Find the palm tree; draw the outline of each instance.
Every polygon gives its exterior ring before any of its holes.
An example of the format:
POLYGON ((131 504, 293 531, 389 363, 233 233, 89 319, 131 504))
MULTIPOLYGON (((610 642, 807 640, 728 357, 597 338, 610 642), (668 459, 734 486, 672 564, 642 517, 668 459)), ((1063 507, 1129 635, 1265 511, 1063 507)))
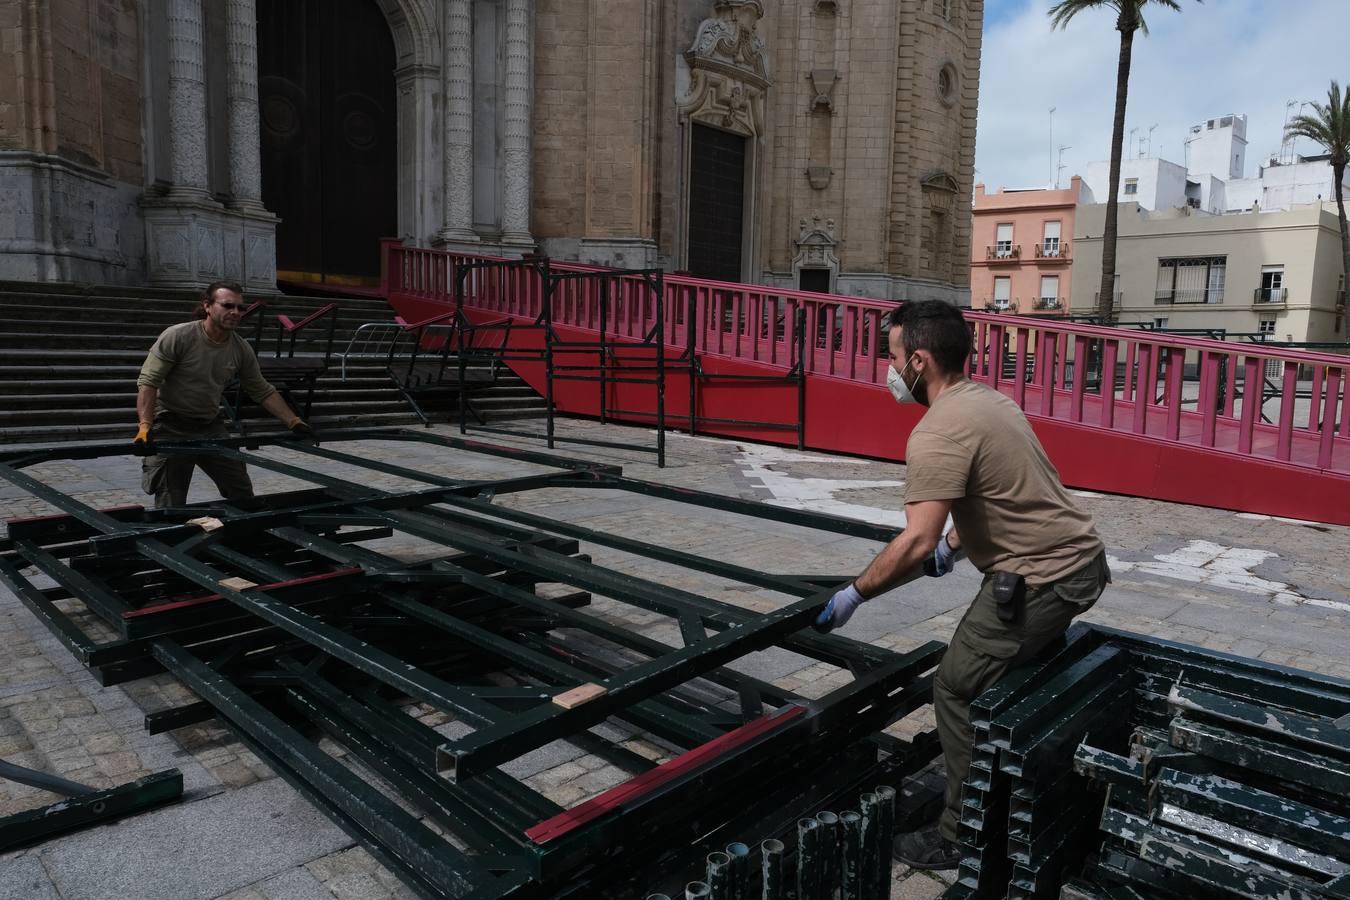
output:
POLYGON ((1344 95, 1337 81, 1331 80, 1327 105, 1311 102, 1315 115, 1299 115, 1286 126, 1285 139, 1305 137, 1321 145, 1328 154, 1334 177, 1334 193, 1337 201, 1343 261, 1343 270, 1346 280, 1350 283, 1350 232, 1348 232, 1342 184, 1350 159, 1350 91, 1344 95))
POLYGON ((1139 30, 1147 37, 1148 29, 1143 13, 1146 6, 1155 5, 1179 12, 1181 8, 1177 0, 1060 0, 1048 11, 1052 28, 1065 28, 1076 15, 1087 10, 1106 8, 1116 11, 1117 17, 1116 29, 1120 32, 1120 40, 1106 216, 1103 237, 1101 282, 1097 300, 1097 315, 1103 321, 1110 322, 1113 316, 1117 234, 1117 197, 1119 189, 1126 106, 1134 33, 1139 30))

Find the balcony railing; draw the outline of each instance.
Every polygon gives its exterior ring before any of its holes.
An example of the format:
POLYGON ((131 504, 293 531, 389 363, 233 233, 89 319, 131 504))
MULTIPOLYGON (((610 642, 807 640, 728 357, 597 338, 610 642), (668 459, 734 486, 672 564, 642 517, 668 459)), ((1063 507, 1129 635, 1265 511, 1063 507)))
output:
POLYGON ((1218 304, 1223 302, 1224 296, 1224 289, 1187 289, 1164 291, 1156 291, 1155 296, 1155 305, 1165 305, 1218 304))
POLYGON ((1288 288, 1259 288, 1254 290, 1253 303, 1278 304, 1284 304, 1287 300, 1288 288))
POLYGON ((1019 301, 1014 299, 996 299, 986 299, 983 303, 983 308, 986 311, 999 312, 1016 312, 1019 308, 1019 301))
MULTIPOLYGON (((1115 311, 1121 309, 1123 302, 1123 292, 1114 292, 1112 307, 1115 311)), ((1100 298, 1100 292, 1095 292, 1093 298, 1094 310, 1095 310, 1100 298)))
POLYGON ((1040 310, 1054 310, 1061 309, 1065 306, 1063 298, 1053 297, 1042 297, 1035 300, 1035 309, 1040 310))
POLYGON ((1037 260, 1058 261, 1070 261, 1070 242, 1046 242, 1036 244, 1035 255, 1037 260))
POLYGON ((1009 245, 1005 246, 995 245, 986 246, 986 260, 993 262, 1015 262, 1020 260, 1021 253, 1021 249, 1020 245, 1009 245))

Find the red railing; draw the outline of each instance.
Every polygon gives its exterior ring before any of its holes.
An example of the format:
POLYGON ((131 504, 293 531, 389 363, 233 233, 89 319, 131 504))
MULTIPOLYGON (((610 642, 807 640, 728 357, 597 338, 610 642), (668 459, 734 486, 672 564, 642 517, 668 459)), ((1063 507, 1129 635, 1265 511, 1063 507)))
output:
MULTIPOLYGON (((1029 415, 1350 475, 1350 410, 1346 410, 1349 356, 968 311, 975 341, 970 377, 1006 392, 1029 415)), ((896 303, 666 274, 663 299, 668 345, 783 368, 792 364, 796 310, 804 311, 807 373, 879 386, 885 383, 887 360, 885 318, 896 303)), ((471 259, 445 252, 404 247, 392 240, 385 245, 385 295, 452 303, 456 259, 471 259)), ((544 289, 535 269, 520 267, 472 267, 465 275, 464 302, 469 307, 530 319, 538 317, 544 289)), ((636 278, 611 305, 611 332, 641 341, 655 320, 654 299, 636 278)), ((598 329, 600 298, 593 282, 562 281, 551 312, 554 323, 598 329)), ((588 270, 592 267, 553 261, 553 270, 588 270)))

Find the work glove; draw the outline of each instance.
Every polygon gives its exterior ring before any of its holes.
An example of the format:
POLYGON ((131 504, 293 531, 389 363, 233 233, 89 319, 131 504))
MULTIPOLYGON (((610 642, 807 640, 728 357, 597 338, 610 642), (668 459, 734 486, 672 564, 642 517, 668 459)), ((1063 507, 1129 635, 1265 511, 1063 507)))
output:
POLYGON ((847 587, 837 592, 826 605, 812 625, 819 633, 827 633, 846 624, 860 605, 868 601, 857 590, 851 582, 847 587))
POLYGON ((132 449, 133 454, 137 456, 150 456, 155 454, 154 444, 150 438, 151 423, 139 423, 137 432, 133 440, 132 449))
POLYGON ((931 557, 925 560, 923 566, 924 574, 930 577, 940 577, 949 573, 953 570, 956 560, 956 551, 952 549, 945 534, 938 541, 931 557))
POLYGON ((291 437, 318 446, 318 438, 316 433, 313 428, 301 419, 297 417, 291 423, 289 427, 291 437))

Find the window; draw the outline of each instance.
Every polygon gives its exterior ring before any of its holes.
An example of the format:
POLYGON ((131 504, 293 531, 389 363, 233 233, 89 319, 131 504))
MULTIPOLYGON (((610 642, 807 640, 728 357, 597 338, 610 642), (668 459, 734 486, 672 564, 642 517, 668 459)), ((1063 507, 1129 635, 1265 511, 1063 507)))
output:
POLYGON ((949 107, 954 105, 957 99, 958 74, 954 65, 946 63, 939 69, 937 86, 939 98, 943 105, 949 107))
POLYGON ((1284 270, 1282 265, 1276 266, 1263 266, 1261 274, 1261 285, 1256 294, 1256 302, 1283 302, 1286 297, 1283 281, 1284 270))
POLYGON ((1044 309, 1054 309, 1059 307, 1059 276, 1043 276, 1041 280, 1038 307, 1044 309))
POLYGON ((1166 329, 1169 321, 1168 317, 1155 317, 1153 320, 1153 328, 1159 330, 1166 329))
POLYGON ((1276 318, 1271 317, 1262 317, 1258 323, 1258 333, 1262 335, 1275 335, 1276 318))
POLYGON ((1061 230, 1061 221, 1047 221, 1044 225, 1044 231, 1042 252, 1045 257, 1059 257, 1061 230))
POLYGON ((1138 178, 1125 179, 1123 190, 1123 195, 1137 195, 1138 191, 1138 178))
POLYGON ((995 308, 1001 309, 1005 309, 1009 307, 1011 300, 1011 277, 996 277, 994 281, 994 293, 993 304, 995 308))
POLYGON ((997 224, 996 232, 995 256, 999 258, 1006 258, 1012 255, 1013 226, 1011 223, 997 224))
POLYGON ((1155 297, 1155 304, 1211 304, 1223 302, 1226 273, 1226 257, 1190 257, 1186 258, 1165 258, 1159 260, 1155 297))
POLYGON ((936 4, 944 21, 949 23, 953 21, 954 7, 957 0, 937 0, 936 4))

